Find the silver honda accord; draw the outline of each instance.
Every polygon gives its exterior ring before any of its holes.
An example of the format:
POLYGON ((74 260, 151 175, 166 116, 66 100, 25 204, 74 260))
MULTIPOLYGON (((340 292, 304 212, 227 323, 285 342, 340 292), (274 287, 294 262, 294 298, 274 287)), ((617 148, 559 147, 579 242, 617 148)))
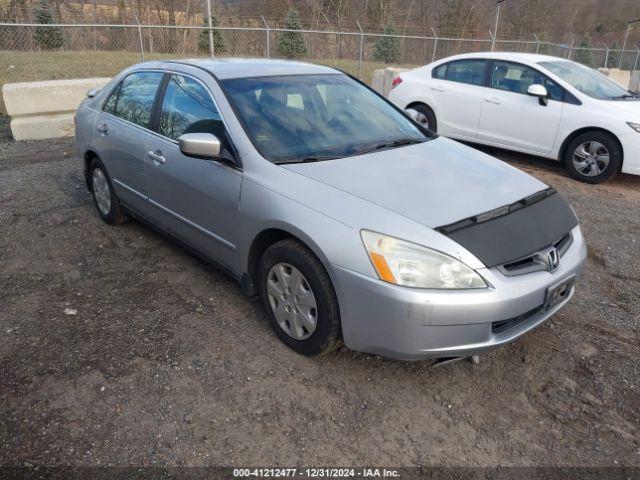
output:
POLYGON ((328 353, 343 342, 351 349, 402 359, 467 357, 506 344, 543 323, 569 301, 586 260, 586 247, 575 213, 567 201, 550 187, 511 166, 461 144, 437 136, 356 79, 328 67, 296 62, 240 59, 147 62, 124 70, 101 90, 90 92, 77 111, 76 139, 88 188, 93 194, 98 214, 110 225, 120 225, 132 217, 150 224, 238 280, 249 298, 260 299, 276 335, 292 349, 307 356, 328 353))

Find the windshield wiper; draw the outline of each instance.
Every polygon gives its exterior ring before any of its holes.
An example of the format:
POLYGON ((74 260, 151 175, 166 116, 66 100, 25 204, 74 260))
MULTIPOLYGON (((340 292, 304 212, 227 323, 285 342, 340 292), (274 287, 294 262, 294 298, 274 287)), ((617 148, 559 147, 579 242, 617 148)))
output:
POLYGON ((624 99, 631 98, 639 98, 640 96, 640 94, 639 93, 631 92, 627 93, 617 96, 612 97, 612 100, 624 99))
POLYGON ((308 163, 331 160, 338 158, 340 157, 335 156, 329 156, 309 155, 309 156, 297 159, 278 161, 273 163, 278 165, 285 164, 308 163))
POLYGON ((423 141, 413 138, 404 138, 390 141, 378 144, 374 147, 359 151, 357 155, 365 154, 389 148, 393 148, 421 143, 423 141))

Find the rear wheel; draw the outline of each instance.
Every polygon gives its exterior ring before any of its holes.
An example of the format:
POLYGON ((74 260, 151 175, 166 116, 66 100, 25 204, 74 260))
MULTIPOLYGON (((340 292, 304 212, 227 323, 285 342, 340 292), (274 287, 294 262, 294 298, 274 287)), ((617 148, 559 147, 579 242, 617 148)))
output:
POLYGON ((577 136, 567 147, 565 154, 564 162, 570 174, 578 180, 592 184, 597 184, 612 179, 620 171, 622 163, 622 154, 620 146, 615 137, 607 133, 599 131, 591 131, 577 136))
POLYGON ((261 301, 274 331, 280 340, 298 353, 309 356, 321 355, 331 352, 340 345, 341 327, 337 298, 328 274, 318 259, 303 245, 292 239, 286 239, 273 244, 263 255, 259 263, 258 279, 261 301))
POLYGON ((114 192, 110 179, 102 162, 96 157, 91 162, 89 174, 91 189, 97 210, 101 218, 107 223, 111 225, 119 225, 128 221, 129 217, 124 210, 114 192))
POLYGON ((410 107, 418 112, 415 120, 420 124, 426 128, 432 131, 437 133, 437 122, 435 114, 431 108, 424 104, 417 104, 410 107))

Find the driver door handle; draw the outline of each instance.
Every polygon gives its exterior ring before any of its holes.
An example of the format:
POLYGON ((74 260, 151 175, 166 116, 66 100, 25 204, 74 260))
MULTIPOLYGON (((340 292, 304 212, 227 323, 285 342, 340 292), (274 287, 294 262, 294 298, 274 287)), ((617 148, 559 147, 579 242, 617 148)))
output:
POLYGON ((147 154, 153 161, 155 165, 164 164, 165 164, 166 160, 164 156, 162 156, 162 152, 159 150, 155 150, 157 151, 151 151, 147 152, 147 154))
POLYGON ((445 89, 444 88, 436 87, 431 87, 432 92, 433 91, 440 92, 442 92, 440 93, 445 92, 445 89))
POLYGON ((485 102, 496 105, 501 105, 502 102, 499 99, 495 98, 487 98, 486 97, 485 102))

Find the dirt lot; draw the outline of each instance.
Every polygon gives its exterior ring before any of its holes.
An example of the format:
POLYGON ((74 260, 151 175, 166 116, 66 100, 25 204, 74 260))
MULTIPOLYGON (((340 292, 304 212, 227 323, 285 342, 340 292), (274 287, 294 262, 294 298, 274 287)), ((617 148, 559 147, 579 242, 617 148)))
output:
POLYGON ((640 466, 640 252, 640 178, 625 176, 605 185, 589 186, 571 181, 555 163, 490 150, 552 185, 571 200, 580 217, 589 246, 589 265, 572 303, 549 322, 512 345, 481 357, 479 366, 466 361, 434 369, 427 362, 401 363, 343 349, 325 358, 307 359, 290 351, 274 338, 258 304, 246 302, 237 284, 136 222, 115 229, 100 222, 83 182, 71 141, 0 143, 0 465, 363 465, 543 465, 640 466))

